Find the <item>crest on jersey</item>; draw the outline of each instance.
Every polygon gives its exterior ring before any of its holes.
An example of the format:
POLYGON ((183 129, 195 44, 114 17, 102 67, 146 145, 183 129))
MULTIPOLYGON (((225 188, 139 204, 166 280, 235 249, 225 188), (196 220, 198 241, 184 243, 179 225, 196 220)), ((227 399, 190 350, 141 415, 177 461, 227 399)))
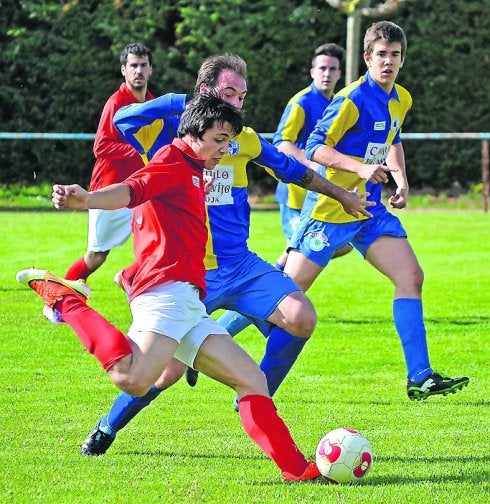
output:
POLYGON ((308 244, 311 250, 315 252, 320 252, 323 248, 331 246, 329 244, 328 237, 322 232, 319 231, 317 232, 308 233, 308 244))
POLYGON ((399 119, 396 116, 393 120, 392 127, 395 132, 395 134, 397 133, 400 127, 399 119))
POLYGON ((237 140, 233 139, 229 142, 228 153, 231 157, 232 156, 237 154, 239 150, 239 144, 237 140))

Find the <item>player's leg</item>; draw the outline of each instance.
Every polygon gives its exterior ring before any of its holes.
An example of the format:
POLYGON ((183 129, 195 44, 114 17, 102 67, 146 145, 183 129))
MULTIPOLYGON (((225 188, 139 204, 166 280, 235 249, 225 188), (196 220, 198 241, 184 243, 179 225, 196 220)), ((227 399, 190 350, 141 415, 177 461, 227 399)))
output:
MULTIPOLYGON (((259 366, 266 375, 271 396, 273 396, 289 372, 313 332, 317 321, 316 312, 311 302, 301 290, 296 290, 285 295, 278 304, 267 320, 273 324, 268 335, 264 354, 259 366)), ((291 280, 281 276, 276 283, 271 283, 272 289, 280 293, 279 285, 291 280)))
POLYGON ((235 311, 227 310, 216 321, 225 328, 232 337, 236 335, 252 324, 252 322, 245 316, 235 311))
POLYGON ((305 293, 308 290, 319 275, 323 271, 324 267, 310 259, 300 251, 296 249, 290 249, 288 256, 288 260, 285 267, 285 274, 286 272, 305 293))
POLYGON ((288 480, 311 480, 319 477, 319 472, 314 464, 309 463, 296 445, 285 423, 279 416, 267 390, 267 383, 265 377, 251 357, 228 336, 211 334, 201 346, 193 365, 197 369, 216 380, 231 387, 237 392, 240 418, 245 431, 276 464, 282 472, 284 478, 288 480))
POLYGON ((149 331, 136 333, 129 339, 97 312, 86 305, 86 285, 64 279, 44 270, 28 269, 17 273, 17 280, 32 289, 43 299, 47 306, 56 310, 64 321, 70 326, 86 349, 99 361, 116 386, 134 395, 143 395, 154 383, 170 360, 177 345, 174 340, 149 331))
POLYGON ((101 455, 105 453, 114 441, 118 433, 136 416, 165 390, 178 381, 182 376, 188 367, 174 358, 165 369, 160 377, 144 396, 134 396, 122 391, 116 398, 107 414, 103 415, 89 434, 81 446, 81 453, 86 456, 101 455))
MULTIPOLYGON (((280 204, 280 213, 282 229, 285 237, 286 237, 286 248, 281 254, 274 265, 278 270, 283 271, 285 266, 288 255, 287 248, 289 243, 289 239, 299 222, 301 211, 289 207, 283 204, 280 204)), ((251 324, 252 322, 243 315, 234 311, 228 310, 216 320, 224 327, 225 327, 231 336, 233 337, 251 324)))
MULTIPOLYGON (((181 282, 175 282, 155 287, 131 301, 131 308, 133 315, 133 322, 128 334, 135 340, 139 342, 139 332, 150 329, 163 334, 171 334, 179 342, 192 327, 198 323, 205 309, 198 299, 196 291, 191 285, 181 282)), ((81 454, 86 455, 100 455, 106 452, 120 430, 148 405, 164 390, 176 382, 184 373, 187 366, 174 359, 165 360, 163 371, 154 381, 146 394, 137 397, 129 393, 122 393, 117 396, 109 412, 98 421, 94 428, 88 435, 81 447, 81 454)), ((223 333, 227 332, 222 328, 223 333)), ((170 355, 174 354, 173 350, 170 355)))
POLYGON ((423 307, 421 298, 424 275, 413 250, 406 238, 386 235, 378 238, 369 246, 365 256, 369 263, 391 280, 395 287, 393 306, 393 313, 395 325, 402 345, 407 369, 408 379, 407 391, 410 399, 422 399, 434 394, 442 394, 453 393, 467 385, 469 381, 467 377, 453 379, 433 371, 429 360, 426 331, 423 313, 423 307))

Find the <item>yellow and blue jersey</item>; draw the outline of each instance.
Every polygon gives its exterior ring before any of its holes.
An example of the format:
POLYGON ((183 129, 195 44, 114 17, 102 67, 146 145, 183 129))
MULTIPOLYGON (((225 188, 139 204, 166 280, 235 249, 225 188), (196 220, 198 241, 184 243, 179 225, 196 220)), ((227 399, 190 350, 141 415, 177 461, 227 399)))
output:
MULTIPOLYGON (((311 159, 315 151, 322 145, 326 145, 362 163, 371 164, 385 164, 386 159, 391 145, 399 143, 402 124, 412 105, 412 99, 408 91, 396 83, 389 95, 371 77, 368 71, 364 76, 337 93, 321 119, 308 139, 305 152, 308 159, 311 159)), ((359 194, 366 191, 370 193, 369 200, 376 202, 376 206, 368 207, 373 216, 386 210, 381 201, 382 184, 373 184, 362 179, 356 174, 328 167, 320 170, 320 174, 327 177, 331 182, 352 191, 357 186, 359 194)), ((345 213, 338 202, 319 194, 308 191, 303 210, 313 218, 325 222, 340 223, 351 222, 357 219, 345 213)))
MULTIPOLYGON (((229 260, 235 261, 239 257, 249 252, 247 241, 249 236, 250 220, 250 206, 248 200, 248 187, 247 164, 253 161, 252 168, 265 169, 273 174, 277 178, 287 183, 299 181, 304 175, 307 168, 292 157, 282 154, 269 142, 249 127, 244 127, 241 133, 230 142, 229 151, 215 168, 206 173, 214 177, 213 189, 206 197, 209 234, 205 261, 206 269, 216 269, 223 262, 229 260)), ((120 109, 114 119, 114 123, 126 140, 137 149, 144 159, 149 160, 161 146, 172 141, 168 139, 174 127, 173 135, 176 136, 179 118, 185 108, 185 95, 167 94, 148 102, 136 104, 120 109)))
MULTIPOLYGON (((146 163, 152 158, 158 149, 171 143, 173 139, 177 137, 177 132, 180 121, 180 117, 189 98, 186 94, 179 94, 169 93, 154 99, 155 103, 147 107, 141 107, 142 103, 136 103, 122 108, 117 111, 113 119, 113 123, 122 135, 138 152, 146 163)), ((145 105, 151 103, 145 101, 145 105)))
MULTIPOLYGON (((313 82, 308 87, 295 94, 289 101, 284 110, 276 131, 273 137, 273 144, 277 146, 283 141, 288 141, 296 145, 299 149, 304 150, 309 136, 313 130, 318 120, 322 117, 324 109, 329 105, 330 100, 317 89, 313 82)), ((279 203, 296 210, 301 210, 306 194, 306 189, 293 185, 289 185, 279 182, 276 189, 275 198, 279 203)))

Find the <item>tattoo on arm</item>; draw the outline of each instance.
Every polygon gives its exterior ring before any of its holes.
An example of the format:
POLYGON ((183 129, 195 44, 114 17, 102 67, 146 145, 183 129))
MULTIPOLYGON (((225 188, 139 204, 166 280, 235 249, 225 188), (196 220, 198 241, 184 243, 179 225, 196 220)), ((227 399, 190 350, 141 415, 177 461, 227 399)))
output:
POLYGON ((314 171, 310 168, 307 168, 307 170, 299 181, 295 182, 295 185, 297 185, 304 188, 308 188, 312 180, 314 175, 314 171))

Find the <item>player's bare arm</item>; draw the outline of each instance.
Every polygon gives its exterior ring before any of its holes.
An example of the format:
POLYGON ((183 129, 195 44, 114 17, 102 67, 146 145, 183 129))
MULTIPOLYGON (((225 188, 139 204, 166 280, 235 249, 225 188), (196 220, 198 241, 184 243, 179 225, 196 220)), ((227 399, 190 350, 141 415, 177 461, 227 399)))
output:
POLYGON ((93 192, 88 192, 77 184, 69 185, 61 185, 57 184, 53 185, 52 200, 53 205, 58 209, 68 208, 81 210, 90 208, 95 209, 113 210, 125 207, 130 203, 130 191, 128 185, 119 183, 108 186, 93 192))
POLYGON ((316 171, 321 165, 313 161, 306 158, 304 151, 299 148, 292 142, 288 140, 284 140, 276 147, 279 151, 292 156, 306 166, 316 171))
POLYGON ((349 172, 358 174, 358 176, 365 180, 373 183, 388 182, 388 173, 394 170, 387 166, 379 164, 375 164, 371 165, 362 163, 346 155, 339 152, 331 147, 326 145, 322 145, 317 149, 313 155, 313 160, 323 165, 349 172))
POLYGON ((404 152, 402 142, 391 146, 387 159, 387 164, 392 168, 396 168, 396 171, 392 171, 392 176, 397 186, 395 194, 389 198, 389 203, 391 207, 399 209, 407 207, 409 186, 406 174, 404 152))
POLYGON ((377 203, 365 200, 370 193, 365 193, 357 194, 357 190, 349 191, 331 182, 308 167, 301 181, 298 182, 297 185, 333 198, 340 203, 347 214, 352 215, 357 218, 361 214, 367 217, 372 217, 372 215, 365 207, 372 206, 377 203))

